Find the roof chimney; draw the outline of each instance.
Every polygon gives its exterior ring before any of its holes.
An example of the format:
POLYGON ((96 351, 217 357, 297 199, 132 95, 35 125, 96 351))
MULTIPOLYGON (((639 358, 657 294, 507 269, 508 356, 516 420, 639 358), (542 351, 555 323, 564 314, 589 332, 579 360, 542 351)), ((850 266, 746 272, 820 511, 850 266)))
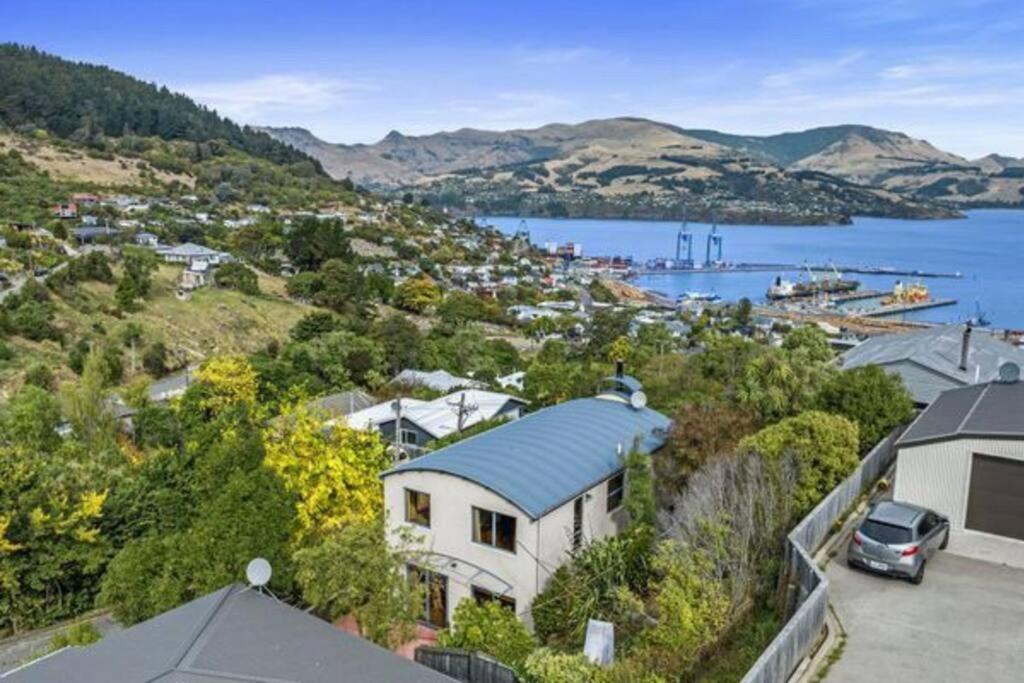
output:
POLYGON ((620 378, 624 376, 624 361, 621 359, 617 359, 615 362, 615 377, 620 378))
POLYGON ((968 324, 963 332, 961 348, 959 368, 963 371, 967 371, 968 367, 968 361, 970 345, 970 341, 972 333, 972 326, 968 324))

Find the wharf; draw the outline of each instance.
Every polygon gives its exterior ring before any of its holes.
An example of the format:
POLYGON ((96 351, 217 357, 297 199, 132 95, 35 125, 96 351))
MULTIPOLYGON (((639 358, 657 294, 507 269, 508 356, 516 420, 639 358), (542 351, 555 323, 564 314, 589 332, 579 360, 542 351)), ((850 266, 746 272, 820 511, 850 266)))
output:
POLYGON ((631 269, 629 277, 664 274, 720 274, 762 272, 796 272, 808 270, 827 273, 836 272, 889 276, 911 277, 924 279, 933 278, 959 279, 963 277, 961 272, 928 271, 917 269, 905 269, 881 266, 812 264, 734 263, 725 263, 706 267, 702 266, 663 268, 642 267, 631 269))
POLYGON ((842 303, 862 300, 885 296, 886 292, 875 290, 863 290, 859 291, 830 295, 830 300, 834 303, 840 304, 842 303))
POLYGON ((957 303, 957 299, 934 299, 925 302, 901 304, 895 304, 857 312, 857 315, 863 317, 882 317, 892 315, 896 315, 909 312, 953 305, 957 303))

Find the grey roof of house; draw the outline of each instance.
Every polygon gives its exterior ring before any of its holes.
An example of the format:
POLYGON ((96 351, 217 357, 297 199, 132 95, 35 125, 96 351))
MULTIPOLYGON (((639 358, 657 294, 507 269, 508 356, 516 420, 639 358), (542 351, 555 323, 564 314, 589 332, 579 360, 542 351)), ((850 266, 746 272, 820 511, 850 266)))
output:
MULTIPOLYGON (((843 368, 852 368, 870 364, 886 366, 904 362, 915 364, 932 374, 947 378, 952 385, 966 385, 987 382, 997 377, 999 367, 1008 360, 1024 366, 1024 351, 980 329, 972 329, 966 371, 959 368, 965 326, 961 325, 947 325, 910 333, 872 337, 844 353, 841 358, 843 368)), ((938 396, 935 384, 919 382, 908 373, 904 378, 912 395, 919 403, 929 403, 938 396)))
POLYGON ((85 238, 103 236, 117 235, 120 231, 116 228, 105 226, 88 226, 72 229, 72 234, 77 238, 85 238))
POLYGON ((161 255, 190 256, 214 256, 225 255, 225 252, 218 251, 204 246, 189 242, 172 247, 161 251, 161 255))
POLYGON ((493 491, 521 509, 533 519, 537 519, 621 470, 622 462, 618 451, 628 452, 636 440, 641 451, 649 453, 663 446, 670 421, 664 415, 647 408, 635 410, 620 397, 601 396, 574 400, 541 410, 429 454, 403 463, 384 473, 385 477, 399 472, 418 471, 434 471, 467 479, 493 491))
POLYGON ((169 393, 183 393, 194 380, 195 373, 199 367, 196 363, 187 367, 186 369, 152 382, 148 389, 148 396, 151 401, 161 401, 161 397, 169 393))
POLYGON ((249 588, 234 584, 107 637, 89 647, 65 649, 0 677, 6 683, 50 683, 61 680, 82 683, 138 682, 219 683, 225 681, 317 683, 452 683, 452 679, 392 653, 372 643, 334 628, 328 623, 249 588))
POLYGON ((901 447, 959 438, 996 438, 1019 439, 1024 438, 1024 381, 1011 383, 994 382, 946 391, 919 416, 896 444, 901 447))
POLYGON ((320 397, 310 402, 311 406, 321 409, 333 415, 347 415, 367 408, 377 403, 373 397, 360 390, 350 390, 320 397))
POLYGON ((422 385, 437 391, 450 392, 460 388, 484 388, 484 384, 469 378, 456 376, 444 370, 426 371, 411 369, 405 369, 392 379, 392 383, 422 385))

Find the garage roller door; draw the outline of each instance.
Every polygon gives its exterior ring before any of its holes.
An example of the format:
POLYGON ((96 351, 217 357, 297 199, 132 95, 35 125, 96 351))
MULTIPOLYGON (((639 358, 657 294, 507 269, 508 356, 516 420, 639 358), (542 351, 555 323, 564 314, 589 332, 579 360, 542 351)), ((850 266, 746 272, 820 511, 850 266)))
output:
POLYGON ((965 527, 969 529, 1024 540, 1024 462, 974 453, 972 467, 965 527))

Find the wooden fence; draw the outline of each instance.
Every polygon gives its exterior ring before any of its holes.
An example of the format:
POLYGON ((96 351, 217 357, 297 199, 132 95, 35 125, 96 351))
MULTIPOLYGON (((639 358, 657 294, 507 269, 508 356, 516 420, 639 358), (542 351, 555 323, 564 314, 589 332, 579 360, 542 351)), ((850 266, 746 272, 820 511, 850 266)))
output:
POLYGON ((517 683, 518 679, 512 669, 483 654, 456 649, 422 646, 415 651, 415 660, 421 664, 464 683, 517 683))

